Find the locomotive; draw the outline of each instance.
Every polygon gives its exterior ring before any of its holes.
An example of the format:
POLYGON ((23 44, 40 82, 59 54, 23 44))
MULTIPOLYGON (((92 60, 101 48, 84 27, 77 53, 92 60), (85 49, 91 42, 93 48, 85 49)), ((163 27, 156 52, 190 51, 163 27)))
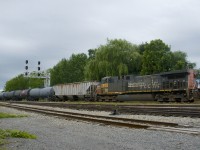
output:
POLYGON ((200 80, 196 80, 196 74, 195 70, 190 69, 188 70, 179 70, 170 72, 166 72, 158 74, 140 76, 130 75, 125 75, 120 77, 116 76, 111 76, 102 78, 100 83, 96 81, 90 82, 83 82, 69 83, 56 85, 52 87, 30 89, 5 92, 0 93, 0 100, 20 100, 24 99, 31 100, 47 99, 51 101, 79 100, 96 101, 128 101, 137 100, 142 101, 146 100, 151 101, 169 102, 173 101, 178 102, 193 102, 195 98, 200 98, 200 80))
POLYGON ((120 77, 106 77, 101 80, 101 84, 97 87, 97 99, 108 101, 115 100, 121 101, 140 100, 147 100, 164 101, 168 102, 171 101, 182 102, 180 101, 187 102, 192 102, 194 101, 194 97, 197 87, 196 79, 195 78, 196 74, 194 70, 177 70, 179 71, 166 72, 158 74, 140 76, 128 75, 120 77))

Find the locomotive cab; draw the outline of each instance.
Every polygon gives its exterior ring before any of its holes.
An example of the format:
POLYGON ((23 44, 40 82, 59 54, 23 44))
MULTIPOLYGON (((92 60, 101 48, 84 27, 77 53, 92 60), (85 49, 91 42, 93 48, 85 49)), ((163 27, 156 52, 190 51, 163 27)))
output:
POLYGON ((101 92, 101 94, 106 94, 110 91, 108 91, 108 86, 110 82, 111 84, 111 77, 106 77, 102 78, 100 86, 101 92))

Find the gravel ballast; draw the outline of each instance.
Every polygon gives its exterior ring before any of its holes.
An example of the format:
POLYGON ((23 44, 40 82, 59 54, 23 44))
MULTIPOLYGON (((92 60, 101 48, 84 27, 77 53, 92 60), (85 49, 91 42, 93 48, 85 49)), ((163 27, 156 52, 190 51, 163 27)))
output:
MULTIPOLYGON (((176 149, 200 149, 200 135, 193 135, 178 133, 160 131, 156 131, 140 129, 135 129, 107 126, 98 124, 79 121, 59 119, 60 118, 46 116, 41 114, 19 111, 15 109, 0 107, 0 112, 4 112, 18 114, 26 114, 30 116, 22 118, 8 118, 0 120, 0 129, 17 129, 21 130, 26 131, 37 136, 37 140, 31 139, 24 139, 16 138, 8 139, 9 143, 5 145, 7 149, 15 150, 28 150, 30 149, 45 150, 109 150, 113 149, 118 150, 144 150, 163 149, 167 150, 176 149)), ((197 128, 200 124, 199 119, 184 118, 187 123, 194 124, 197 128)), ((156 116, 152 116, 152 118, 156 119, 156 116)), ((177 120, 179 117, 173 117, 177 120)), ((182 123, 185 121, 179 121, 182 123)))

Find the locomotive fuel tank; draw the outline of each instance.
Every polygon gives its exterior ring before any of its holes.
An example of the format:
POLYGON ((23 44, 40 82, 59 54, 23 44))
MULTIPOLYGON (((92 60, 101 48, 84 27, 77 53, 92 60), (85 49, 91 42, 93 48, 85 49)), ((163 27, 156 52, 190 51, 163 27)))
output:
POLYGON ((133 94, 129 95, 118 95, 116 98, 117 101, 134 101, 132 100, 141 101, 154 101, 155 97, 153 94, 133 94))

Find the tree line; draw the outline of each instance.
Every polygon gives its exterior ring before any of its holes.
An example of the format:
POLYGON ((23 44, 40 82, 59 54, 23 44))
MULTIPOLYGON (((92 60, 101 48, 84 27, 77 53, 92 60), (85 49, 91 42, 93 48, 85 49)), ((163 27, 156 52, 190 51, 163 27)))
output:
POLYGON ((37 78, 32 78, 24 77, 24 75, 22 74, 19 75, 6 82, 6 84, 4 88, 5 91, 20 90, 32 88, 36 88, 43 87, 43 79, 37 78))
MULTIPOLYGON (((57 63, 54 67, 50 69, 51 77, 51 85, 75 82, 87 81, 91 81, 95 80, 100 81, 101 78, 107 76, 118 76, 130 74, 141 75, 153 74, 163 72, 186 69, 187 68, 195 68, 196 64, 187 60, 187 54, 179 50, 172 52, 170 46, 166 44, 160 39, 153 40, 148 43, 148 42, 137 45, 121 39, 116 39, 110 40, 108 39, 106 45, 101 45, 97 48, 88 50, 88 55, 83 53, 78 54, 74 54, 68 59, 64 58, 57 63)), ((12 81, 20 82, 19 77, 7 81, 5 88, 7 90, 11 88, 6 88, 14 83, 12 81)), ((29 87, 22 86, 22 84, 20 89, 29 87)), ((35 86, 40 86, 39 84, 35 86)))
POLYGON ((107 40, 107 43, 105 45, 101 45, 97 48, 88 50, 88 57, 85 53, 77 54, 73 54, 68 60, 64 59, 62 60, 56 65, 51 69, 51 85, 66 83, 75 82, 80 82, 86 80, 95 80, 99 81, 102 77, 109 76, 119 76, 128 74, 143 75, 152 74, 176 70, 180 70, 188 68, 195 68, 196 64, 188 61, 186 52, 178 51, 172 52, 170 46, 166 44, 160 39, 153 40, 148 43, 143 43, 139 45, 133 44, 125 40, 119 39, 115 39, 113 40, 107 40))

